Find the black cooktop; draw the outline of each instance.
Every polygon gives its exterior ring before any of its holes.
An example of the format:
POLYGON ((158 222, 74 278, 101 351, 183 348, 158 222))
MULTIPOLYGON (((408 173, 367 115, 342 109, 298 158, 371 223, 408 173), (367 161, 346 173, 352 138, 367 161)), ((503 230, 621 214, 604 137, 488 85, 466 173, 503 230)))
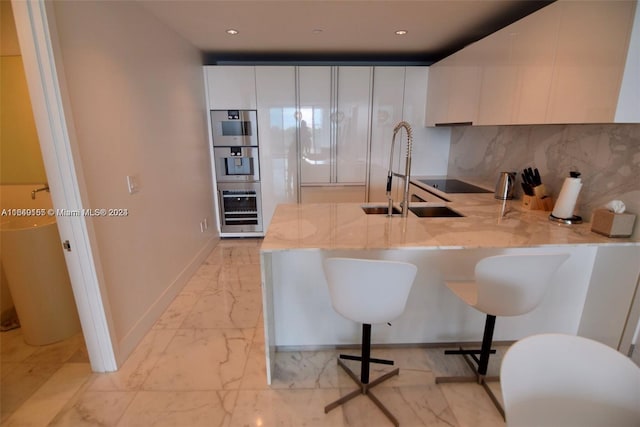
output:
POLYGON ((476 186, 456 179, 420 179, 418 181, 445 193, 491 193, 491 191, 476 186))

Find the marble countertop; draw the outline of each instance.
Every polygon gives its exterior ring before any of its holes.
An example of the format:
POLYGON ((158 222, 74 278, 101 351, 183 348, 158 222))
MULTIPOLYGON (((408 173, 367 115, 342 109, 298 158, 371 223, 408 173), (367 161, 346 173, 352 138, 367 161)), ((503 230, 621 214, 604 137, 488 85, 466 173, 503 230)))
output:
MULTIPOLYGON (((445 205, 465 216, 462 217, 420 218, 409 212, 408 217, 365 214, 360 203, 300 204, 278 205, 264 239, 261 250, 266 252, 296 249, 380 249, 413 248, 452 249, 530 247, 568 245, 633 245, 639 242, 631 238, 608 238, 590 231, 590 223, 568 225, 551 222, 548 218, 550 212, 522 210, 521 200, 501 201, 494 198, 492 193, 480 194, 445 194, 450 203, 412 203, 412 205, 445 205)), ((486 183, 467 181, 488 188, 486 183)), ((384 203, 370 203, 367 205, 384 205, 384 203)))

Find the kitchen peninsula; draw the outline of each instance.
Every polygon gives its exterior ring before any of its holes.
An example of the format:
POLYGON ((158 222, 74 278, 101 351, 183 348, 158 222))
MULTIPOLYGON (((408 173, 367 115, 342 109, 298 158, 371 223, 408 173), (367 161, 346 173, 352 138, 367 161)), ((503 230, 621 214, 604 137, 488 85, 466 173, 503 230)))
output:
POLYGON ((567 252, 572 256, 559 270, 542 305, 525 316, 506 318, 496 323, 495 340, 516 340, 533 333, 560 332, 589 336, 617 348, 640 271, 640 245, 636 239, 610 239, 591 232, 590 224, 562 225, 548 221, 548 212, 519 210, 520 201, 499 202, 490 194, 450 194, 448 206, 464 217, 419 218, 410 212, 408 217, 365 214, 360 203, 278 205, 261 249, 262 277, 268 381, 273 373, 274 352, 355 344, 359 342, 359 325, 344 319, 332 309, 322 270, 322 259, 335 256, 404 260, 418 265, 418 273, 404 314, 390 325, 373 328, 372 342, 387 344, 412 344, 478 341, 482 335, 483 315, 460 303, 444 286, 444 279, 471 279, 476 261, 488 256, 509 253, 567 252), (607 300, 600 299, 604 288, 607 300))

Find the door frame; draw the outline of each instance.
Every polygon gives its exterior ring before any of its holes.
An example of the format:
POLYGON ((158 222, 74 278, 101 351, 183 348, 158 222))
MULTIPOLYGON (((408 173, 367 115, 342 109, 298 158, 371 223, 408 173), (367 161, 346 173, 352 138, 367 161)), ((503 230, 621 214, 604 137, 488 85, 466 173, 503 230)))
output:
MULTIPOLYGON (((82 210, 88 200, 77 148, 72 116, 65 88, 64 74, 53 16, 52 4, 43 0, 12 0, 12 7, 31 101, 45 168, 54 209, 82 210)), ((111 319, 106 292, 101 292, 99 258, 91 218, 80 216, 56 216, 61 241, 69 241, 71 249, 64 252, 66 262, 91 365, 93 372, 107 372, 117 370, 116 352, 113 344, 117 342, 112 335, 111 319)))

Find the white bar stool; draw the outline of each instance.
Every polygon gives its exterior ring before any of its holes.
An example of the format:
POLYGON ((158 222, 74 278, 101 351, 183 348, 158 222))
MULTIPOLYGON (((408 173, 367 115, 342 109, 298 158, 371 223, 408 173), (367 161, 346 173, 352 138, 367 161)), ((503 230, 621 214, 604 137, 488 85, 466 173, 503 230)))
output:
POLYGON ((496 316, 514 316, 523 315, 535 309, 542 301, 552 277, 561 265, 569 258, 569 254, 559 253, 555 254, 528 254, 502 255, 484 258, 475 265, 475 281, 447 281, 446 285, 457 297, 470 306, 486 314, 485 326, 480 350, 471 350, 459 348, 459 350, 448 350, 444 353, 462 355, 473 372, 474 376, 436 377, 435 384, 457 382, 476 382, 482 385, 504 418, 504 411, 497 399, 488 386, 485 381, 498 381, 498 377, 486 377, 490 354, 496 351, 491 349, 496 316))
POLYGON ((393 365, 394 361, 370 358, 371 346, 371 323, 386 323, 398 317, 403 313, 417 270, 415 265, 403 262, 344 258, 329 258, 324 261, 324 272, 328 285, 333 308, 344 317, 362 324, 362 345, 361 356, 340 355, 338 363, 360 388, 325 406, 325 414, 361 394, 367 395, 395 426, 399 425, 398 421, 382 403, 371 393, 371 388, 399 373, 398 368, 370 382, 369 377, 370 363, 379 363, 393 365), (361 370, 359 379, 340 359, 361 360, 361 370))
POLYGON ((505 408, 507 426, 512 427, 555 426, 570 427, 594 427, 598 426, 635 427, 640 426, 640 369, 632 360, 615 350, 603 344, 586 338, 560 334, 542 334, 529 337, 515 343, 505 354, 501 367, 501 386, 505 408))

